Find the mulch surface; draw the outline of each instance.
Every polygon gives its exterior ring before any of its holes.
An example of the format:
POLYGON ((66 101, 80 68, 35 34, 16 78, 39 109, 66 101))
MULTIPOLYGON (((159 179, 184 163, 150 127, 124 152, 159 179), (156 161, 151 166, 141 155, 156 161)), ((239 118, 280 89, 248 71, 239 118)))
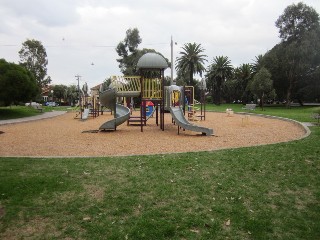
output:
POLYGON ((171 114, 165 114, 165 130, 163 131, 156 124, 155 118, 150 118, 143 128, 143 133, 138 126, 129 126, 125 123, 117 127, 117 131, 101 132, 97 131, 102 123, 114 117, 107 113, 96 118, 90 118, 84 121, 78 119, 74 119, 76 113, 69 113, 53 118, 24 123, 0 126, 2 134, 0 134, 0 156, 22 156, 45 157, 71 157, 90 156, 94 157, 109 156, 144 155, 186 152, 209 151, 228 148, 244 147, 290 141, 298 139, 304 136, 305 130, 300 126, 294 123, 277 119, 272 119, 256 116, 249 116, 246 120, 243 115, 237 114, 229 116, 225 113, 206 112, 206 121, 197 121, 192 123, 202 126, 214 129, 214 136, 204 136, 199 133, 181 130, 178 136, 178 127, 172 123, 171 114))

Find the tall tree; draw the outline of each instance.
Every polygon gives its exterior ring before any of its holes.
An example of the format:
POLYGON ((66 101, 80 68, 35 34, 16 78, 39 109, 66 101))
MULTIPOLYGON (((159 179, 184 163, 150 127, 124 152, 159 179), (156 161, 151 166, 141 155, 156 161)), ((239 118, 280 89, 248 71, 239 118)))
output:
POLYGON ((201 54, 205 51, 204 50, 201 45, 202 44, 191 43, 187 43, 181 48, 184 50, 179 53, 181 56, 177 58, 176 65, 176 70, 179 71, 183 72, 187 72, 189 73, 189 77, 188 82, 190 85, 194 85, 193 77, 197 72, 202 78, 202 72, 205 71, 204 62, 208 60, 206 60, 207 55, 201 54))
POLYGON ((269 96, 273 98, 275 97, 275 92, 273 86, 273 82, 271 78, 271 74, 266 68, 262 67, 255 75, 252 80, 248 85, 249 90, 259 99, 260 99, 260 107, 263 109, 265 98, 269 96))
POLYGON ((251 101, 252 99, 252 94, 250 94, 250 90, 247 88, 248 84, 251 80, 253 75, 253 69, 251 64, 245 63, 247 64, 242 64, 234 70, 234 77, 237 81, 238 91, 240 91, 240 94, 242 103, 246 103, 251 101))
POLYGON ((301 96, 297 95, 302 82, 304 82, 305 76, 310 70, 315 68, 320 65, 319 57, 320 55, 320 51, 319 38, 317 38, 320 26, 318 13, 312 8, 300 2, 301 3, 289 5, 281 16, 276 20, 276 25, 279 29, 280 37, 282 41, 280 48, 277 49, 279 54, 277 56, 282 64, 282 70, 285 74, 286 86, 287 84, 286 99, 288 108, 294 95, 299 101, 302 104, 301 96), (313 40, 309 41, 311 37, 313 40))
POLYGON ((75 105, 75 103, 78 98, 78 87, 75 85, 71 85, 67 87, 66 97, 68 102, 71 106, 75 105))
POLYGON ((47 65, 48 63, 46 51, 44 47, 40 41, 32 39, 28 39, 22 44, 22 48, 19 52, 20 62, 20 64, 29 70, 34 76, 37 82, 37 84, 40 90, 51 82, 51 80, 50 76, 47 76, 47 65))
POLYGON ((227 56, 218 56, 213 59, 213 61, 209 66, 207 70, 206 79, 207 77, 207 85, 211 90, 212 94, 212 98, 214 99, 215 104, 220 105, 221 103, 221 95, 222 87, 226 80, 232 76, 233 72, 233 68, 231 64, 231 62, 227 56))
MULTIPOLYGON (((128 76, 137 75, 139 74, 138 70, 136 66, 139 59, 146 53, 152 52, 153 53, 157 53, 163 56, 162 54, 153 49, 138 49, 139 44, 143 41, 140 37, 139 32, 140 31, 136 28, 132 29, 128 29, 126 32, 126 36, 123 41, 119 42, 119 43, 116 48, 117 53, 120 58, 117 59, 117 62, 119 62, 119 66, 120 70, 123 74, 128 76)), ((144 73, 148 75, 148 77, 158 77, 159 73, 154 71, 150 71, 144 73)), ((169 60, 165 58, 165 59, 169 65, 169 60)))
POLYGON ((320 67, 319 67, 308 74, 306 75, 305 84, 300 88, 298 93, 299 95, 303 95, 305 100, 311 102, 316 102, 320 103, 320 67))
POLYGON ((26 102, 32 100, 39 92, 36 82, 32 74, 28 70, 23 67, 13 63, 7 63, 4 59, 0 59, 0 102, 7 106, 13 103, 26 102))
POLYGON ((65 100, 67 99, 64 99, 65 98, 67 94, 66 95, 67 89, 68 87, 65 85, 59 84, 61 85, 54 85, 53 90, 53 94, 56 99, 58 99, 59 102, 62 102, 63 99, 65 100))
POLYGON ((183 69, 177 69, 179 70, 175 73, 177 74, 176 81, 176 85, 181 86, 187 85, 189 83, 186 81, 189 77, 189 72, 187 71, 188 72, 181 70, 183 69))
POLYGON ((252 65, 251 63, 252 69, 253 74, 257 73, 263 66, 263 59, 264 55, 260 54, 257 56, 256 56, 254 61, 252 65))
POLYGON ((279 29, 280 37, 283 41, 291 41, 301 40, 306 32, 308 32, 318 28, 319 24, 319 16, 315 9, 301 2, 290 5, 285 9, 283 14, 278 18, 275 24, 279 29))
POLYGON ((120 71, 125 75, 135 75, 136 71, 135 66, 137 62, 137 58, 142 56, 143 55, 139 56, 138 51, 138 46, 142 41, 142 40, 139 34, 139 30, 136 28, 131 29, 131 28, 126 31, 126 36, 123 41, 119 42, 119 43, 116 48, 116 52, 120 58, 116 61, 120 63, 119 64, 120 71))
POLYGON ((267 68, 270 73, 272 74, 273 83, 277 96, 278 101, 282 101, 286 99, 287 87, 287 82, 284 70, 283 71, 282 66, 286 66, 285 65, 280 57, 283 56, 282 51, 282 44, 280 43, 276 45, 264 55, 263 60, 263 66, 267 68))
POLYGON ((224 85, 223 90, 223 95, 227 103, 238 103, 240 100, 242 96, 242 92, 239 91, 239 85, 238 81, 234 78, 229 78, 231 79, 227 79, 224 85))

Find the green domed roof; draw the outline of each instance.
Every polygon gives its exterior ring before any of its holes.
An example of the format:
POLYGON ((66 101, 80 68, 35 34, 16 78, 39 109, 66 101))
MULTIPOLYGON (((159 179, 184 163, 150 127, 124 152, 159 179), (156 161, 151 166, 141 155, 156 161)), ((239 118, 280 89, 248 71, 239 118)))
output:
POLYGON ((140 69, 166 69, 168 66, 168 64, 164 58, 160 55, 156 53, 146 53, 138 60, 137 67, 140 69))

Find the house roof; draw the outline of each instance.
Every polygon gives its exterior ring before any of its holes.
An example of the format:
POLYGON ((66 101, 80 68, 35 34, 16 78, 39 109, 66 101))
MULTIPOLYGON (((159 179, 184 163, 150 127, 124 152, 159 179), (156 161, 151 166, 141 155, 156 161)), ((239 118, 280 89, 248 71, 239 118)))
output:
POLYGON ((102 83, 100 84, 95 86, 89 89, 92 90, 100 90, 100 87, 102 83))

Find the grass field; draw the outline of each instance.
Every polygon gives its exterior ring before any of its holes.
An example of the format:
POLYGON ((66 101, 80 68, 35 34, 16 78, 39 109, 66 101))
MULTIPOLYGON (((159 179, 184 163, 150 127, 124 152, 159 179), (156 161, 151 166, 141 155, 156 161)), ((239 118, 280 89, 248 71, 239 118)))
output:
POLYGON ((19 118, 28 117, 36 115, 41 114, 39 111, 33 108, 22 106, 12 106, 10 107, 0 107, 0 120, 14 119, 19 118))
POLYGON ((212 104, 207 104, 206 106, 206 110, 213 111, 223 112, 228 108, 232 109, 236 112, 249 112, 259 114, 269 115, 283 117, 292 119, 303 122, 317 122, 317 120, 311 117, 314 113, 320 113, 320 106, 296 106, 289 108, 287 108, 282 105, 272 105, 264 107, 264 108, 263 112, 260 107, 256 106, 256 110, 252 111, 250 111, 242 109, 243 105, 241 104, 223 104, 219 106, 212 104))
MULTIPOLYGON (((33 116, 41 114, 41 112, 31 107, 21 106, 12 106, 8 107, 0 107, 0 120, 15 119, 20 118, 33 116)), ((68 107, 63 106, 53 107, 42 106, 42 111, 44 112, 57 111, 67 111, 71 109, 68 107)))
MULTIPOLYGON (((127 157, 59 159, 53 158, 0 158, 0 239, 320 239, 320 127, 311 127, 312 135, 302 140, 265 146, 224 150, 209 152, 127 157)), ((307 108, 277 109, 268 108, 262 113, 287 117, 303 121, 311 121, 310 114, 318 108, 307 108)), ((218 107, 212 106, 212 111, 223 111, 229 107, 225 105, 218 107)))

